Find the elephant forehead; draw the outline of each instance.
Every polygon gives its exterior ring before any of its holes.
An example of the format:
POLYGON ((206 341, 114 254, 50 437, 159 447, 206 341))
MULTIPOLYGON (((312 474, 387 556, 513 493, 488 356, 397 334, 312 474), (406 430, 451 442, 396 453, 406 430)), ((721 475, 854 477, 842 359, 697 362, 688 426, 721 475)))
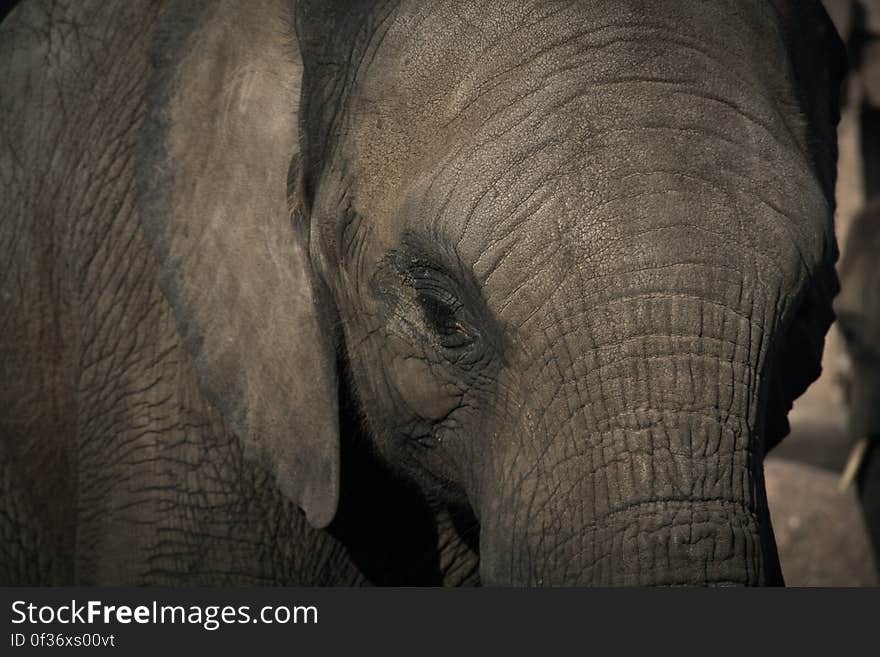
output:
POLYGON ((662 160, 666 151, 683 161, 718 168, 718 148, 706 144, 725 142, 730 161, 757 179, 776 169, 791 173, 793 159, 802 158, 800 170, 783 187, 789 190, 809 185, 809 166, 779 107, 777 96, 785 85, 781 79, 764 79, 786 68, 765 66, 766 57, 784 61, 781 41, 770 20, 761 21, 738 5, 735 13, 727 3, 667 3, 611 2, 577 3, 553 10, 539 3, 470 3, 458 12, 440 12, 424 3, 404 2, 367 48, 350 95, 341 149, 361 213, 388 221, 435 213, 440 205, 464 219, 478 199, 498 207, 517 205, 520 191, 548 187, 554 180, 585 175, 592 190, 626 174, 616 161, 662 160), (723 20, 736 23, 736 29, 710 31, 705 38, 694 38, 695 28, 723 20))
MULTIPOLYGON (((780 35, 766 5, 745 9, 754 3, 690 3, 622 2, 614 1, 583 3, 478 2, 456 4, 454 12, 444 4, 404 2, 379 26, 359 56, 356 78, 350 90, 347 132, 352 131, 363 155, 371 150, 416 155, 421 151, 436 148, 438 138, 447 139, 450 126, 469 133, 512 105, 539 111, 564 100, 571 93, 586 93, 585 83, 619 84, 618 88, 588 91, 607 100, 621 93, 629 80, 710 82, 730 100, 746 106, 782 86, 780 79, 784 67, 766 67, 767 58, 782 62, 785 56, 780 35), (714 29, 720 24, 729 24, 729 30, 714 29)), ((613 112, 614 106, 597 106, 595 111, 613 112)))
POLYGON ((447 240, 481 280, 509 268, 517 275, 499 277, 512 285, 527 272, 534 273, 534 253, 543 254, 541 262, 565 271, 602 267, 612 259, 631 266, 691 261, 731 249, 753 254, 754 269, 779 270, 784 278, 771 281, 790 289, 804 272, 799 269, 802 255, 808 267, 822 260, 828 230, 826 201, 810 169, 795 149, 782 145, 769 133, 758 133, 749 120, 732 124, 726 136, 711 125, 726 112, 711 114, 702 102, 680 105, 672 117, 660 88, 633 107, 614 99, 618 111, 581 116, 593 111, 594 96, 578 97, 565 107, 496 126, 489 124, 461 139, 444 141, 430 156, 414 160, 394 177, 355 178, 355 207, 386 239, 379 252, 394 245, 395 236, 409 230, 447 240), (693 253, 698 244, 704 253, 693 253))

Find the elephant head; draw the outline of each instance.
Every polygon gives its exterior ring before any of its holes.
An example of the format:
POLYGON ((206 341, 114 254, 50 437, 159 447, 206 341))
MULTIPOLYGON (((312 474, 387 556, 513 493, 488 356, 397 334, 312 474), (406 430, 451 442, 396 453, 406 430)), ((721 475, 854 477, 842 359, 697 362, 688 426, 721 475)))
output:
POLYGON ((229 2, 185 3, 172 11, 154 53, 156 73, 141 156, 141 219, 163 265, 163 287, 206 390, 250 452, 274 471, 278 485, 321 528, 334 519, 341 482, 339 404, 355 403, 375 454, 439 504, 471 509, 478 522, 481 577, 486 583, 768 583, 781 579, 762 480, 762 454, 785 433, 789 405, 816 376, 836 282, 832 226, 839 43, 818 2, 738 0, 695 3, 604 0, 589 3, 491 2, 229 2))

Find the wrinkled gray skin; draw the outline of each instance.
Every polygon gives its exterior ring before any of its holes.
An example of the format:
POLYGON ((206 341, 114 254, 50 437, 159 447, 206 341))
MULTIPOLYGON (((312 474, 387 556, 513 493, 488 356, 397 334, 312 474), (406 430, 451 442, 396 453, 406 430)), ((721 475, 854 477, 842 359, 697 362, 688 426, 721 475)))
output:
POLYGON ((844 383, 850 433, 855 439, 868 438, 870 447, 858 478, 859 495, 866 525, 874 547, 876 562, 880 556, 880 269, 877 264, 880 253, 880 201, 876 200, 854 219, 847 237, 846 249, 840 267, 841 291, 834 303, 850 362, 844 383))
POLYGON ((2 213, 0 289, 6 308, 0 329, 3 534, 0 578, 5 582, 177 582, 592 584, 765 584, 782 582, 763 484, 762 454, 784 435, 790 402, 815 378, 836 285, 832 223, 839 43, 818 1, 415 2, 228 2, 165 5, 32 2, 18 9, 2 27, 2 213))

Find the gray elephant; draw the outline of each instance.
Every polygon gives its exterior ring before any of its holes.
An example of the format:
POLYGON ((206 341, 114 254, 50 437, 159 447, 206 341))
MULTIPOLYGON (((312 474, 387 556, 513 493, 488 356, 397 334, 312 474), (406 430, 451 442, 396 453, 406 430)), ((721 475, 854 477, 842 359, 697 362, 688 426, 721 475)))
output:
POLYGON ((880 468, 880 354, 880 277, 877 266, 880 253, 880 202, 876 199, 856 217, 850 227, 840 268, 841 291, 834 303, 841 334, 844 338, 850 365, 843 381, 847 405, 850 434, 857 440, 865 440, 866 448, 862 455, 857 480, 859 494, 865 522, 874 548, 875 560, 880 563, 880 468))
POLYGON ((841 44, 818 0, 495 2, 57 2, 42 0, 20 5, 0 28, 1 189, 0 290, 5 310, 0 333, 1 578, 6 583, 199 583, 774 584, 782 580, 764 489, 762 457, 786 433, 789 405, 816 376, 837 283, 832 222, 841 44))
POLYGON ((851 77, 848 85, 855 85, 858 91, 855 95, 858 103, 859 141, 862 169, 862 181, 867 198, 872 198, 880 194, 880 96, 880 0, 822 0, 847 46, 851 77))

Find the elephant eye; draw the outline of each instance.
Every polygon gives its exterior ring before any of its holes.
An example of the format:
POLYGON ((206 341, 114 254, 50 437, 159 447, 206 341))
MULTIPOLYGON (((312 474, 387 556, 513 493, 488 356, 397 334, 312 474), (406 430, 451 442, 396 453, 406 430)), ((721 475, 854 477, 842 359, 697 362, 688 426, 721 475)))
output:
POLYGON ((416 299, 424 317, 426 326, 438 337, 442 345, 449 349, 456 349, 464 347, 474 342, 464 318, 464 308, 460 300, 442 285, 435 281, 433 276, 418 277, 415 284, 416 299))
POLYGON ((451 281, 446 281, 441 273, 431 268, 420 268, 413 277, 412 281, 416 294, 416 299, 423 315, 426 327, 438 338, 442 347, 449 349, 462 349, 474 342, 474 335, 466 319, 466 310, 460 299, 450 291, 451 281))
POLYGON ((372 285, 378 295, 384 298, 395 319, 396 328, 405 333, 422 348, 429 347, 456 365, 471 367, 473 363, 482 362, 495 352, 495 343, 487 341, 486 327, 493 331, 494 325, 487 321, 487 313, 477 286, 453 253, 438 255, 438 241, 427 243, 417 237, 407 236, 403 239, 404 249, 390 251, 376 269, 372 285))
POLYGON ((417 299, 423 311, 427 326, 442 339, 444 346, 453 348, 464 346, 472 341, 463 322, 459 318, 459 314, 462 310, 461 303, 450 295, 439 294, 435 291, 428 292, 419 290, 417 299))

